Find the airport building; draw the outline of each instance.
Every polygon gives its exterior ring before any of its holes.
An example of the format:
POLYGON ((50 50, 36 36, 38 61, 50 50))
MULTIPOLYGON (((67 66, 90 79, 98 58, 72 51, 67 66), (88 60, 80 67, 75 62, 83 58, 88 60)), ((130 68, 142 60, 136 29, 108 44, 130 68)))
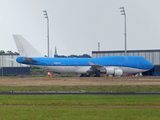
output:
MULTIPOLYGON (((143 73, 143 75, 149 75, 156 76, 160 76, 160 49, 157 49, 153 50, 127 50, 127 55, 130 56, 141 56, 143 57, 154 64, 155 66, 154 68, 147 72, 143 73)), ((105 56, 124 56, 124 50, 117 50, 115 51, 92 51, 92 56, 93 58, 105 56)))
POLYGON ((18 56, 19 58, 19 54, 13 54, 15 53, 11 54, 6 53, 4 54, 0 54, 0 76, 15 75, 26 75, 30 74, 30 68, 29 66, 25 66, 21 64, 20 64, 15 61, 18 56))

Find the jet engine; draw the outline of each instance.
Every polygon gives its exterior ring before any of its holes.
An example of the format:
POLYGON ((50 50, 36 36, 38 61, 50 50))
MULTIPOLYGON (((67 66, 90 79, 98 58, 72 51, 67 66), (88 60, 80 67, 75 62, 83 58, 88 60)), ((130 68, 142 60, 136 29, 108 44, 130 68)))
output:
POLYGON ((115 70, 114 76, 122 76, 123 75, 123 71, 121 69, 117 68, 115 70))
POLYGON ((122 69, 118 68, 112 68, 108 67, 102 70, 100 70, 101 73, 105 73, 107 75, 120 76, 124 75, 123 74, 123 73, 122 69))

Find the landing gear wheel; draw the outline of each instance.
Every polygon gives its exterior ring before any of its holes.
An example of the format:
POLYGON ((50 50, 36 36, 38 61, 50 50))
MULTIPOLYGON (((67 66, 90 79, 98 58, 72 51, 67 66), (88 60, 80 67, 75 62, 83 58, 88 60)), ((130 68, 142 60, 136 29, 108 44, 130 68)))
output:
POLYGON ((80 77, 90 77, 90 75, 85 74, 81 74, 80 77))

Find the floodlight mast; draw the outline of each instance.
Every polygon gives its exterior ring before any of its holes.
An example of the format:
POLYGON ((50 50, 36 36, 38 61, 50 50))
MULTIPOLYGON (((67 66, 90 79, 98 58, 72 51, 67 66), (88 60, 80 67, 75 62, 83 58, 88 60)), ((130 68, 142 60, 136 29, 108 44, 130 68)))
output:
POLYGON ((44 17, 47 18, 47 37, 48 45, 47 43, 48 47, 47 49, 48 53, 48 58, 49 56, 49 18, 46 10, 42 11, 44 12, 44 17))
POLYGON ((124 7, 122 7, 118 8, 122 10, 121 11, 119 11, 123 13, 120 15, 124 15, 124 29, 125 41, 125 57, 127 54, 127 49, 126 51, 127 47, 126 32, 126 15, 124 7))

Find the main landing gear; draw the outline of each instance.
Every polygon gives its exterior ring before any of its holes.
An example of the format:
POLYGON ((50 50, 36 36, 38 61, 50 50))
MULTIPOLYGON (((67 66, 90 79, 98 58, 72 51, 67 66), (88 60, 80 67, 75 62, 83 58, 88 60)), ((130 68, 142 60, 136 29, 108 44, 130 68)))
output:
POLYGON ((80 77, 90 77, 90 75, 85 74, 81 74, 80 77))
POLYGON ((82 74, 78 77, 100 77, 100 74, 98 73, 94 74, 82 74))

